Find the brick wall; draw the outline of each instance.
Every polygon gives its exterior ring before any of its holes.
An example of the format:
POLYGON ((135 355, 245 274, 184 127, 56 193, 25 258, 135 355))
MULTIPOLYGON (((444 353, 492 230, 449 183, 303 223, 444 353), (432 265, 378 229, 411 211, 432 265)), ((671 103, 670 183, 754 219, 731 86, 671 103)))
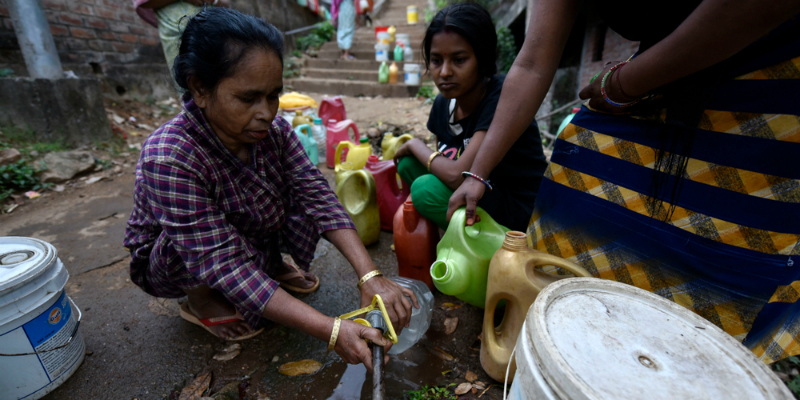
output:
MULTIPOLYGON (((79 76, 96 76, 101 77, 105 93, 152 95, 158 98, 176 94, 170 88, 170 81, 157 29, 144 22, 136 13, 130 0, 41 0, 64 69, 73 71, 79 76)), ((274 24, 281 30, 288 30, 312 24, 318 21, 318 17, 292 0, 231 0, 232 7, 246 13, 261 17, 274 24)), ((0 68, 13 68, 18 76, 27 76, 27 71, 16 38, 5 0, 0 0, 0 68)))

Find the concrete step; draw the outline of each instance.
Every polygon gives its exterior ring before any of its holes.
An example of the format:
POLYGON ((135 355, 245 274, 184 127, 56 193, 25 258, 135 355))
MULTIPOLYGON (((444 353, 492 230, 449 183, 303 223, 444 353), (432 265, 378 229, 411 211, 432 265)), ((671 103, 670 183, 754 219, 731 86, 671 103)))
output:
MULTIPOLYGON (((363 60, 375 59, 375 49, 365 50, 353 49, 351 48, 349 53, 358 59, 363 60)), ((337 47, 337 49, 328 49, 319 51, 318 58, 325 59, 335 59, 340 57, 340 51, 337 47)), ((414 60, 421 60, 422 56, 420 51, 414 51, 414 60)), ((392 56, 390 55, 390 61, 393 60, 392 56)), ((393 51, 390 49, 390 53, 393 51)))
POLYGON ((364 96, 373 97, 379 95, 386 97, 415 97, 419 89, 419 86, 406 85, 401 83, 395 84, 380 84, 375 81, 364 81, 333 79, 303 78, 297 79, 288 79, 284 80, 284 85, 290 85, 294 91, 352 96, 364 96))
MULTIPOLYGON (((307 68, 303 71, 306 78, 333 79, 356 81, 361 81, 378 82, 378 70, 339 70, 327 69, 307 68)), ((430 81, 430 76, 423 74, 422 79, 423 82, 430 81)))
MULTIPOLYGON (((406 25, 404 26, 396 25, 397 33, 405 33, 410 34, 412 39, 416 38, 422 40, 420 39, 424 38, 426 27, 420 24, 415 25, 406 25)), ((374 29, 358 29, 354 34, 354 39, 370 39, 375 40, 375 33, 374 29)))
MULTIPOLYGON (((307 59, 306 68, 341 70, 357 70, 378 71, 381 63, 374 60, 374 53, 371 59, 349 60, 317 58, 311 58, 307 59)), ((404 63, 398 62, 398 68, 402 71, 404 63)), ((415 64, 421 64, 421 62, 415 62, 415 64)))
MULTIPOLYGON (((375 49, 375 41, 354 41, 351 47, 351 52, 357 52, 361 51, 374 53, 375 49)), ((328 42, 323 45, 320 50, 320 53, 324 52, 333 51, 337 52, 337 56, 340 50, 336 42, 328 42)), ((412 48, 415 52, 419 52, 421 47, 422 42, 421 40, 418 42, 412 42, 412 48)), ((390 47, 390 51, 394 51, 394 43, 390 47)))

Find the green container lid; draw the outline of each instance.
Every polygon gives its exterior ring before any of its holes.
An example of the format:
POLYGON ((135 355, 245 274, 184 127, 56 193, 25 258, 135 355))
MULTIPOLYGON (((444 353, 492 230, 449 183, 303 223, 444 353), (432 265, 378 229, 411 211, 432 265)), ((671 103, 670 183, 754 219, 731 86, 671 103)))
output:
POLYGON ((360 143, 366 143, 370 140, 366 137, 361 137, 360 139, 360 143))

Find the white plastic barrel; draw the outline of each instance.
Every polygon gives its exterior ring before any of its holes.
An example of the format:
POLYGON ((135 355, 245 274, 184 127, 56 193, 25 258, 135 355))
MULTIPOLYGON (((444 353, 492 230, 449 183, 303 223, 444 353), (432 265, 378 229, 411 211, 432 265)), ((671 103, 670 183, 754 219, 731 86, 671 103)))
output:
POLYGON ((404 80, 405 84, 410 85, 419 85, 421 80, 421 68, 419 64, 415 64, 405 63, 403 68, 404 72, 404 80))
POLYGON ((387 32, 378 32, 377 35, 377 39, 379 44, 384 44, 388 46, 390 43, 391 35, 387 32))
POLYGON ((37 239, 18 237, 0 237, 0 372, 0 399, 39 399, 56 388, 73 374, 85 357, 85 345, 78 329, 80 321, 80 312, 63 290, 69 276, 54 247, 48 243, 37 239))
POLYGON ((405 48, 411 48, 411 45, 410 34, 406 33, 396 33, 395 37, 396 39, 396 44, 398 44, 402 43, 405 48))
POLYGON ((572 278, 550 284, 539 295, 529 310, 516 344, 515 355, 517 369, 508 399, 566 400, 631 399, 793 399, 791 392, 769 368, 735 339, 711 323, 681 306, 639 288, 612 281, 590 278, 572 278))
POLYGON ((375 45, 375 57, 376 61, 388 61, 389 59, 389 46, 390 45, 386 44, 379 43, 375 45))

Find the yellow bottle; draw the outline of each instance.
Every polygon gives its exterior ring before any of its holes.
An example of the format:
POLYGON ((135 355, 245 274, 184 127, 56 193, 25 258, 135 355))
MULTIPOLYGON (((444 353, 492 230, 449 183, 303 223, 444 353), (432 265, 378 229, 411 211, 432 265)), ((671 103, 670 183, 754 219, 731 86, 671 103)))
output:
POLYGON ((356 227, 359 237, 364 245, 368 245, 377 242, 380 234, 380 216, 377 201, 376 185, 373 177, 368 171, 361 169, 345 175, 337 186, 336 193, 339 200, 352 219, 356 227))
POLYGON ((360 139, 360 144, 358 145, 348 141, 343 141, 338 144, 335 151, 334 168, 337 173, 341 167, 340 166, 342 162, 342 153, 346 148, 348 151, 345 160, 351 162, 353 170, 360 170, 366 165, 368 158, 372 153, 371 145, 368 142, 368 138, 365 137, 360 139))
POLYGON ((336 187, 338 188, 344 178, 356 170, 353 169, 353 163, 348 161, 344 161, 339 165, 339 169, 335 171, 335 179, 336 187))
MULTIPOLYGON (((540 292, 549 284, 559 280, 572 277, 572 275, 559 275, 543 272, 543 269, 554 272, 553 266, 561 268, 578 277, 593 277, 588 271, 578 265, 559 257, 528 248, 525 234, 517 231, 508 231, 502 246, 492 257, 489 268, 483 330, 483 341, 480 353, 480 359, 483 368, 489 376, 498 381, 504 380, 511 355, 529 308, 540 292), (494 326, 494 317, 498 304, 505 300, 505 312, 500 326, 494 326)), ((513 377, 517 366, 512 362, 508 377, 513 377)))
POLYGON ((405 134, 395 138, 392 134, 388 134, 382 138, 381 146, 383 153, 383 160, 392 160, 394 156, 399 149, 406 142, 412 139, 414 137, 410 134, 405 134))
POLYGON ((389 33, 390 37, 390 43, 395 43, 396 41, 396 27, 393 25, 392 25, 387 29, 387 33, 389 33))
POLYGON ((300 125, 304 124, 313 125, 313 121, 310 117, 303 115, 302 110, 297 110, 295 116, 292 121, 292 127, 295 128, 300 125))
POLYGON ((388 83, 392 84, 396 84, 398 82, 398 78, 399 70, 397 66, 396 62, 392 62, 392 63, 389 69, 389 78, 388 83))

